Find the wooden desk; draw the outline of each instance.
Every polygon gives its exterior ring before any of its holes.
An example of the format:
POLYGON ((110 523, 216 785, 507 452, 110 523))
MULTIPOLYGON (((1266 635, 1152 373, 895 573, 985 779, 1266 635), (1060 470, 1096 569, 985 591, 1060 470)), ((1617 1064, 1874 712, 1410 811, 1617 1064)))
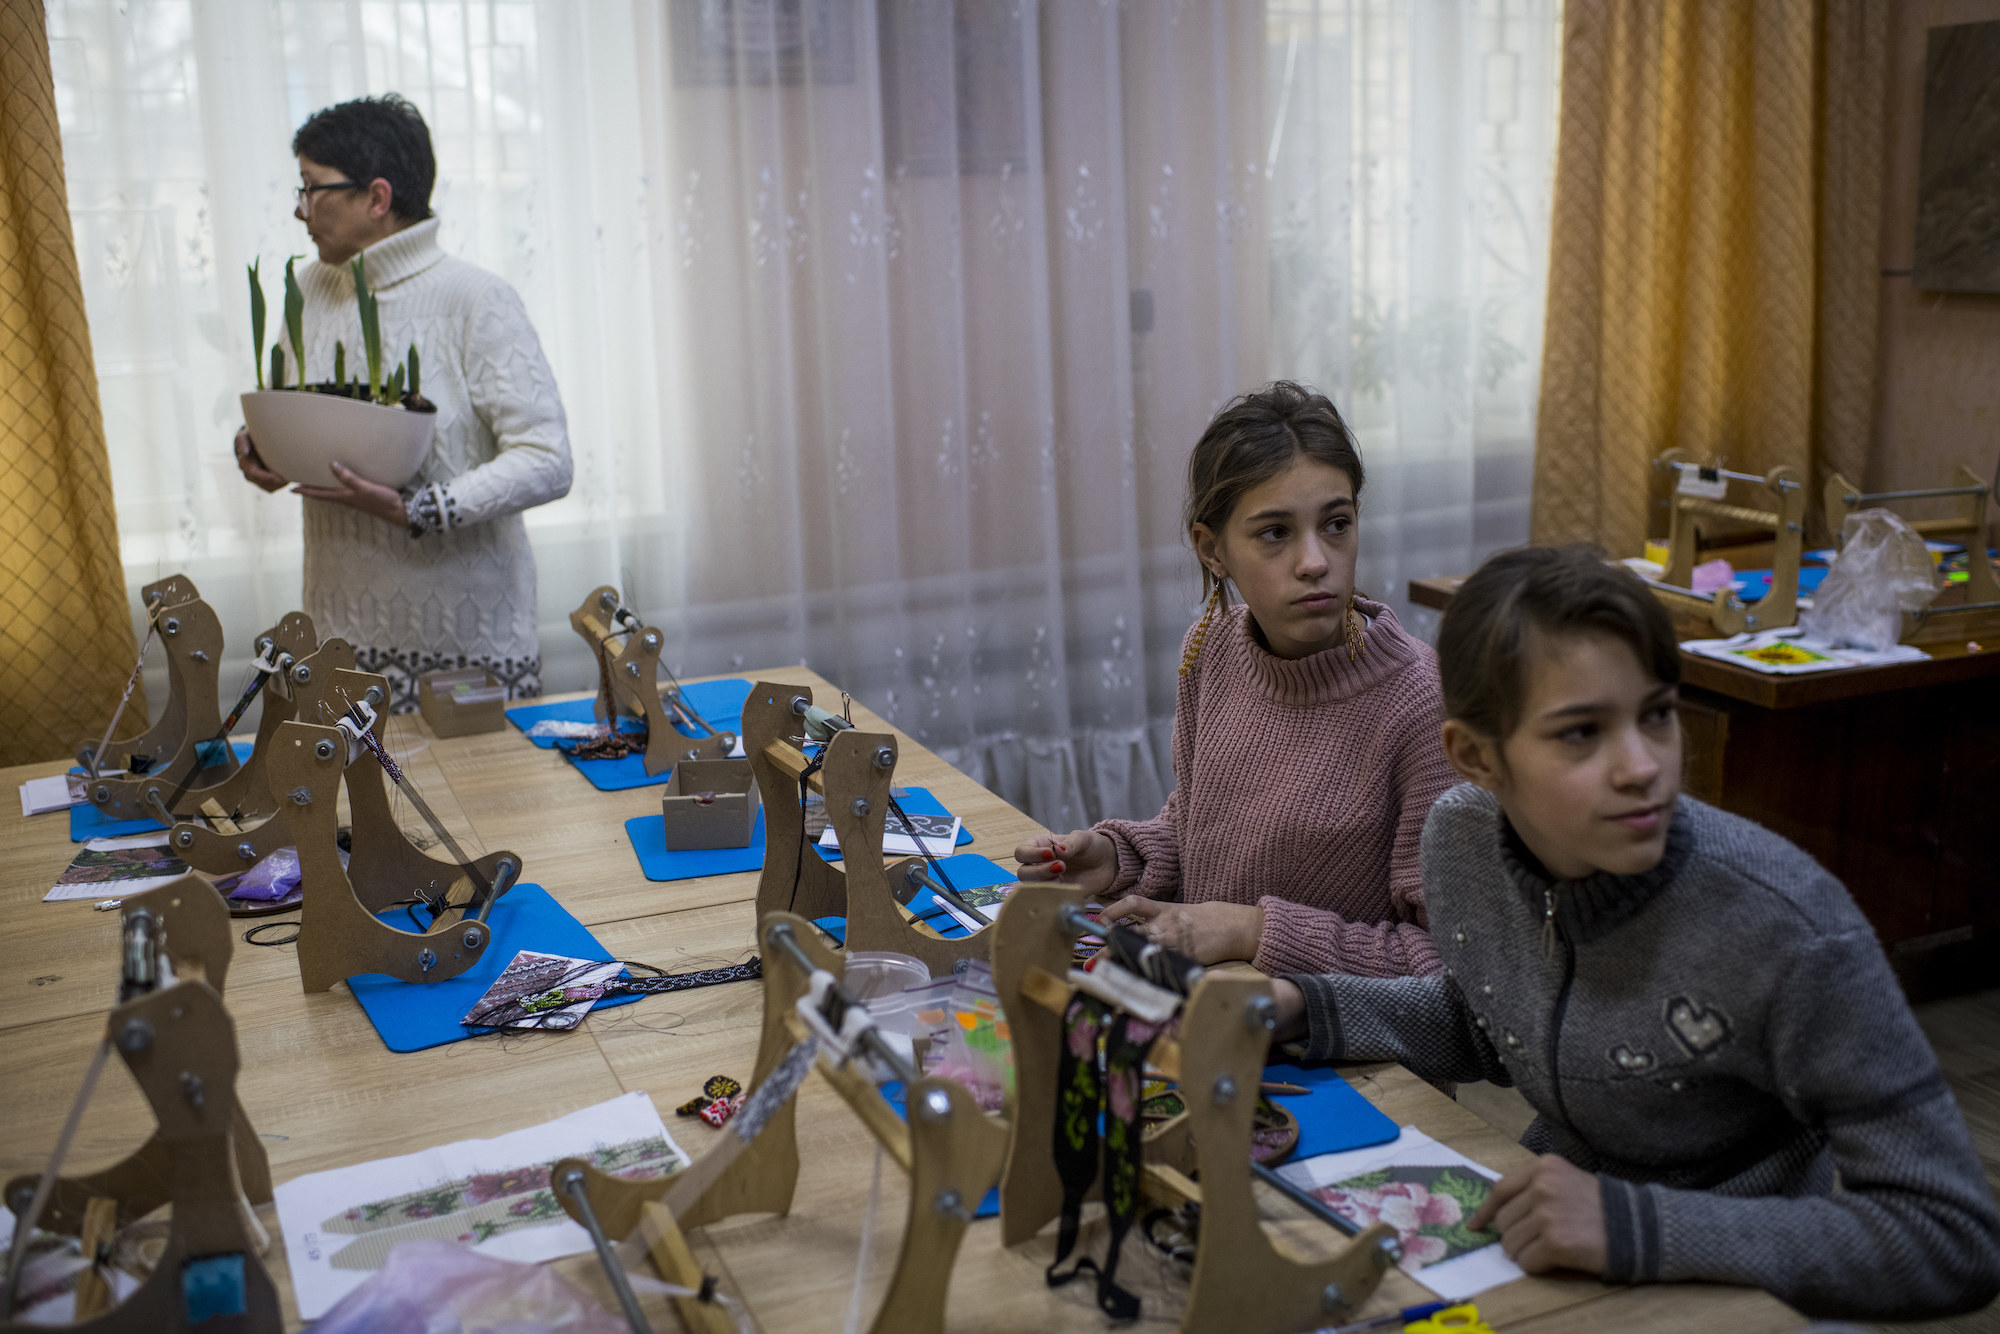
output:
MULTIPOLYGON (((580 1031, 469 1041, 406 1056, 389 1053, 345 990, 303 995, 293 949, 237 946, 227 996, 242 1054, 241 1094, 281 1181, 309 1172, 532 1125, 636 1088, 648 1091, 686 1149, 702 1154, 718 1132, 671 1114, 713 1072, 747 1076, 756 1048, 762 989, 743 984, 676 993, 593 1015, 580 1031)), ((658 884, 644 880, 624 836, 623 820, 658 810, 657 788, 599 794, 555 753, 532 749, 515 730, 439 741, 413 716, 394 720, 389 738, 415 783, 471 854, 508 846, 524 856, 525 881, 545 886, 615 954, 676 970, 753 953, 755 874, 658 884)), ((60 814, 23 821, 10 804, 0 820, 0 1072, 0 1174, 40 1170, 66 1114, 115 988, 117 917, 82 902, 43 904, 39 899, 74 852, 60 814)), ((792 1215, 735 1219, 694 1233, 696 1255, 772 1331, 839 1329, 844 1321, 874 1157, 873 1141, 822 1080, 804 1085, 798 1122, 803 1167, 792 1215)), ((1553 1334, 1625 1321, 1653 1330, 1790 1331, 1804 1320, 1760 1292, 1718 1287, 1609 1288, 1585 1278, 1527 1279, 1480 1299, 1497 1326, 1553 1334)), ((951 1329, 1103 1328, 1084 1283, 1051 1292, 1042 1280, 1054 1232, 1014 1252, 999 1248, 997 1225, 972 1228, 953 1276, 951 1329)), ((1354 1068, 1349 1078, 1393 1116, 1501 1170, 1526 1159, 1524 1149, 1398 1067, 1354 1068)), ((903 735, 897 781, 930 787, 977 835, 970 849, 1002 862, 1037 825, 903 735)), ((134 1085, 114 1060, 84 1120, 66 1170, 87 1171, 132 1150, 152 1121, 134 1085)), ((1149 1326, 1170 1328, 1185 1297, 1184 1286, 1135 1234, 1128 1238, 1120 1277, 1145 1295, 1149 1326)), ((895 1260, 906 1191, 901 1172, 887 1164, 864 1310, 872 1311, 895 1260)), ((592 1257, 578 1256, 557 1267, 617 1309, 592 1257)), ((1427 1299, 1411 1280, 1390 1274, 1371 1311, 1427 1299)), ((810 670, 786 667, 752 674, 759 679, 825 686, 810 670)), ((281 1243, 265 1258, 292 1312, 289 1276, 281 1243)), ((51 764, 4 770, 5 786, 61 769, 51 764)), ((1291 1223, 1285 1229, 1321 1246, 1329 1237, 1317 1224, 1291 1223)), ((663 1302, 647 1301, 658 1330, 679 1327, 663 1302)), ((861 727, 891 731, 877 715, 857 707, 861 727)), ((1272 1218, 1288 1218, 1289 1204, 1272 1199, 1272 1218)), ((275 1212, 259 1211, 276 1238, 275 1212)))
MULTIPOLYGON (((1843 881, 1901 967, 1915 966, 1928 951, 2000 929, 2000 839, 1993 834, 1994 811, 2000 810, 2000 641, 1972 653, 1962 641, 1924 645, 1932 660, 1799 676, 1771 676, 1683 650, 1682 714, 1687 744, 1685 786, 1688 793, 1764 825, 1800 845, 1843 881)), ((1448 607, 1461 579, 1412 580, 1411 601, 1440 610, 1448 607)))

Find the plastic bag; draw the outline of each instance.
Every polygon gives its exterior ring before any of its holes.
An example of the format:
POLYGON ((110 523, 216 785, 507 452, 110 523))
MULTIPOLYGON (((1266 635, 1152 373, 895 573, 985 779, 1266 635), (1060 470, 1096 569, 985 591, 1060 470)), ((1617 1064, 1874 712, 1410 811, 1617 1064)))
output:
POLYGON ((265 902, 273 902, 283 899, 297 890, 303 876, 296 848, 288 846, 275 850, 233 881, 218 884, 231 899, 265 902))
POLYGON ((629 1325, 607 1313, 598 1302, 545 1265, 515 1263, 489 1257, 452 1242, 425 1238, 396 1245, 383 1267, 312 1326, 314 1334, 629 1334, 629 1325))
POLYGON ((1845 519, 1841 552, 1814 595, 1812 608, 1800 615, 1799 625, 1807 638, 1835 646, 1880 651, 1893 648, 1901 638, 1903 614, 1929 605, 1940 586, 1937 571, 1922 537, 1886 508, 1857 510, 1845 519))

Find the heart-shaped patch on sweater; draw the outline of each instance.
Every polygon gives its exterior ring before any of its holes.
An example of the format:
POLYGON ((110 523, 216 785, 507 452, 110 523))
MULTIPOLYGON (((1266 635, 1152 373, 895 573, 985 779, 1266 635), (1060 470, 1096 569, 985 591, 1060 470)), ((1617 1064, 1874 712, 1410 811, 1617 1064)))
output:
POLYGON ((1622 1073, 1629 1075, 1640 1075, 1651 1071, 1657 1064, 1654 1054, 1644 1050, 1635 1050, 1627 1045, 1621 1044, 1610 1051, 1609 1057, 1622 1073))
POLYGON ((1704 1007, 1683 995, 1666 1001, 1664 1013, 1666 1024, 1676 1039, 1690 1055, 1699 1056, 1712 1052, 1732 1037, 1732 1027, 1726 1014, 1717 1006, 1704 1007))

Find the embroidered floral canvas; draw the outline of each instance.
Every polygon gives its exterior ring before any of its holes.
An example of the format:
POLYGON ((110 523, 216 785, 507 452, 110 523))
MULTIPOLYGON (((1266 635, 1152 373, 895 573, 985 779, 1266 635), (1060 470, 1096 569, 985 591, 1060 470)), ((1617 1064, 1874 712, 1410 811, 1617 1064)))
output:
POLYGON ((1493 1182, 1459 1166, 1390 1166, 1315 1190, 1314 1194, 1331 1208, 1364 1228, 1380 1221, 1396 1229, 1404 1251, 1401 1267, 1412 1274, 1427 1266, 1491 1245, 1499 1239, 1494 1231, 1472 1231, 1466 1223, 1492 1190, 1493 1182))
POLYGON ((1506 1255, 1494 1234, 1472 1232, 1465 1224, 1491 1190, 1499 1174, 1406 1125, 1393 1140, 1345 1151, 1308 1155, 1275 1170, 1363 1227, 1379 1221, 1395 1228, 1406 1254, 1401 1266, 1421 1284, 1446 1301, 1461 1301, 1522 1276, 1522 1271, 1506 1255))
POLYGON ((484 1140, 465 1140, 417 1153, 299 1176, 277 1187, 276 1203, 301 1319, 315 1320, 382 1266, 397 1243, 422 1237, 457 1242, 497 1258, 534 1263, 590 1250, 588 1234, 564 1215, 549 1186, 552 1165, 567 1157, 585 1157, 605 1171, 629 1177, 658 1177, 680 1170, 690 1160, 672 1138, 647 1094, 636 1091, 542 1124, 484 1140))

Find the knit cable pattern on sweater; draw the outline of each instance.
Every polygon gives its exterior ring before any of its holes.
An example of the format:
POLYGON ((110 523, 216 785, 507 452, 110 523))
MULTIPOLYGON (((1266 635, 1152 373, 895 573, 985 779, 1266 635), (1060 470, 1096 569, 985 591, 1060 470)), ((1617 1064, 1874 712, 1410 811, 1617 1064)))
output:
MULTIPOLYGON (((364 251, 367 279, 378 298, 386 374, 416 344, 422 361, 422 394, 439 408, 432 447, 405 494, 429 497, 414 511, 423 535, 341 505, 307 498, 304 504, 305 605, 320 630, 394 659, 539 664, 535 568, 521 511, 567 494, 572 470, 565 415, 553 376, 519 297, 503 279, 439 250, 434 217, 397 233, 364 251)), ((308 381, 331 379, 336 341, 344 344, 349 375, 367 373, 351 276, 346 267, 313 262, 300 267, 308 381)))
POLYGON ((1253 964, 1264 972, 1339 971, 1368 976, 1426 974, 1441 966, 1427 928, 1419 855, 1419 838, 1429 805, 1454 781, 1440 742, 1441 700, 1434 655, 1404 631, 1388 607, 1358 597, 1355 605, 1370 619, 1364 654, 1352 662, 1345 643, 1298 661, 1276 658, 1259 644, 1247 608, 1238 605, 1218 618, 1179 683, 1172 749, 1177 786, 1158 817, 1147 821, 1106 821, 1097 826, 1117 847, 1119 869, 1110 896, 1131 892, 1162 900, 1261 904, 1265 926, 1253 964))

